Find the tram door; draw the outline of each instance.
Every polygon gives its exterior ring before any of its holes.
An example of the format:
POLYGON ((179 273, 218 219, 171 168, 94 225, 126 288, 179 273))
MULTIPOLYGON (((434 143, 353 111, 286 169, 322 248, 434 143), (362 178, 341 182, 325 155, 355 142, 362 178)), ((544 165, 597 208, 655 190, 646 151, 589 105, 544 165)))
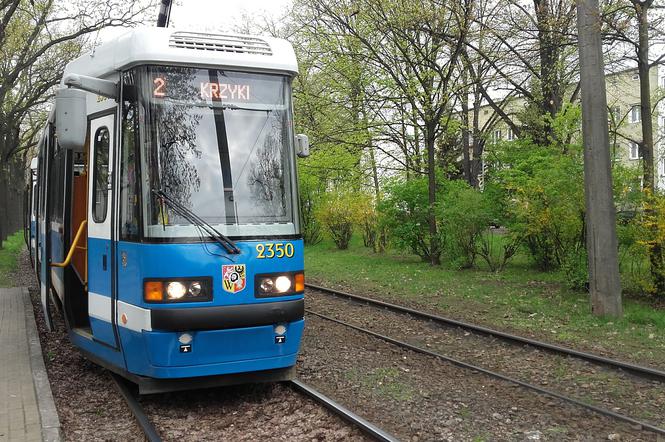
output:
POLYGON ((114 115, 110 114, 90 120, 90 141, 88 159, 88 261, 88 311, 94 339, 117 348, 115 333, 115 304, 112 281, 113 277, 112 260, 113 250, 112 237, 112 209, 113 193, 112 186, 114 146, 114 115))

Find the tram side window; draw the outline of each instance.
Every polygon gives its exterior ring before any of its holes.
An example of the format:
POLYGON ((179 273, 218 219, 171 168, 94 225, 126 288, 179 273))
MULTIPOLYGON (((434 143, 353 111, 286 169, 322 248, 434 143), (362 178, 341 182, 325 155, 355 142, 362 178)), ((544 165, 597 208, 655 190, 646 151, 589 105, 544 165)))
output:
POLYGON ((107 213, 107 206, 109 175, 109 158, 110 136, 108 128, 104 127, 100 127, 96 132, 94 138, 94 168, 93 172, 94 176, 92 193, 93 221, 100 223, 105 221, 107 213))

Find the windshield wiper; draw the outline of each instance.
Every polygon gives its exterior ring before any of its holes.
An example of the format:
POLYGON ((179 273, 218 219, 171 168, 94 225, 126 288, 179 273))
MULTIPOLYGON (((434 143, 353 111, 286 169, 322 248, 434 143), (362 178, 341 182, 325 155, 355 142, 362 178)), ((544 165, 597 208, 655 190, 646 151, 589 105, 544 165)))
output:
POLYGON ((272 113, 278 109, 268 107, 264 108, 248 107, 239 106, 235 104, 229 103, 221 103, 223 104, 209 105, 207 107, 214 110, 216 109, 227 110, 240 110, 257 112, 261 112, 272 113))
POLYGON ((187 220, 203 229, 208 235, 225 249, 228 253, 235 254, 239 254, 240 250, 233 241, 218 231, 212 226, 189 209, 161 190, 151 189, 152 193, 172 207, 177 213, 187 219, 187 220))

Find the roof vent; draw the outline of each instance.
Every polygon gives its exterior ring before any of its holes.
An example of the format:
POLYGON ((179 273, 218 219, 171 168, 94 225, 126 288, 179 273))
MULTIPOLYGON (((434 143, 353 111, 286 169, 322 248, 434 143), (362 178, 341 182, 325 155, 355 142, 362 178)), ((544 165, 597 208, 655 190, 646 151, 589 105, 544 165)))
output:
POLYGON ((272 52, 270 46, 266 41, 256 37, 198 33, 188 32, 174 32, 170 37, 169 46, 171 47, 210 51, 236 53, 271 56, 272 52))

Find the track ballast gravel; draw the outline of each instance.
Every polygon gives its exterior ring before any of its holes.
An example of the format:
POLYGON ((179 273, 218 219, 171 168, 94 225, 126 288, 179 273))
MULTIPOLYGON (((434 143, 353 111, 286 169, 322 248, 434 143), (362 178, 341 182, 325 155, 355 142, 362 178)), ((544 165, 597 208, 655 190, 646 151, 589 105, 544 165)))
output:
MULTIPOLYGON (((363 411, 365 417, 406 440, 657 440, 655 435, 563 402, 438 360, 434 358, 402 349, 341 325, 309 315, 300 368, 301 378, 340 402, 363 411)), ((331 300, 325 313, 373 329, 381 328, 393 337, 402 337, 409 329, 417 339, 426 339, 434 332, 429 330, 423 337, 407 317, 389 318, 367 309, 355 309, 342 305, 333 306, 331 300)), ((308 308, 316 311, 323 310, 324 302, 308 290, 308 308)), ((485 352, 490 359, 494 351, 485 344, 485 348, 469 348, 473 353, 485 352)), ((427 348, 428 343, 420 341, 427 348)))
MULTIPOLYGON (((282 384, 257 384, 143 396, 140 401, 164 441, 273 441, 277 440, 300 441, 363 441, 368 440, 360 431, 305 396, 282 384)), ((69 441, 144 441, 144 436, 114 384, 108 371, 87 360, 69 342, 61 315, 55 314, 56 331, 47 332, 40 304, 36 278, 25 253, 19 257, 19 269, 13 277, 14 284, 29 287, 38 326, 45 363, 65 439, 69 441)))

